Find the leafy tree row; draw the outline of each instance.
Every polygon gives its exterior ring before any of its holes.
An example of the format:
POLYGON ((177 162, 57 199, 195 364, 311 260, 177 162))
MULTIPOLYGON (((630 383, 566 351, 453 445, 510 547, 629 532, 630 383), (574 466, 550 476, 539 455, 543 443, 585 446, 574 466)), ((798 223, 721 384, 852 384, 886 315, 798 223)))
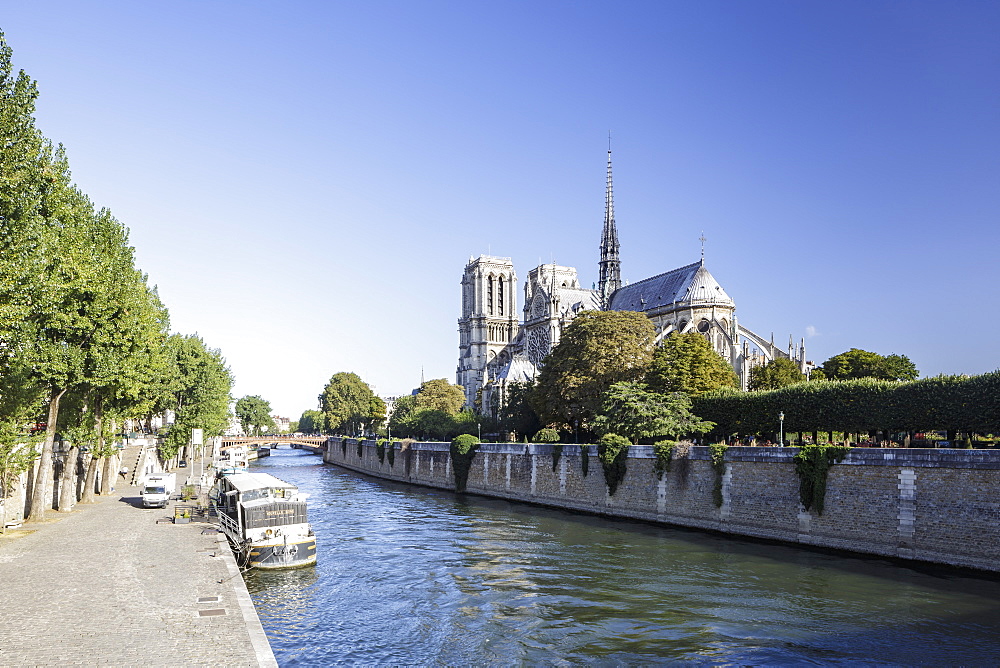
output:
MULTIPOLYGON (((98 209, 72 182, 65 151, 46 140, 34 125, 37 85, 22 71, 13 73, 11 50, 0 33, 0 313, 0 469, 9 482, 10 476, 28 469, 35 460, 33 443, 27 450, 29 424, 45 423, 31 503, 30 520, 42 519, 56 435, 90 449, 83 502, 93 495, 98 462, 105 462, 104 491, 110 492, 111 436, 127 418, 137 418, 169 408, 177 412, 177 421, 167 440, 164 453, 169 455, 188 439, 182 432, 196 426, 219 434, 227 422, 231 379, 218 351, 209 351, 197 337, 170 336, 167 310, 136 265, 127 230, 107 209, 98 209)), ((59 509, 73 500, 72 479, 66 475, 59 509)), ((75 470, 78 447, 69 453, 69 465, 75 470)))

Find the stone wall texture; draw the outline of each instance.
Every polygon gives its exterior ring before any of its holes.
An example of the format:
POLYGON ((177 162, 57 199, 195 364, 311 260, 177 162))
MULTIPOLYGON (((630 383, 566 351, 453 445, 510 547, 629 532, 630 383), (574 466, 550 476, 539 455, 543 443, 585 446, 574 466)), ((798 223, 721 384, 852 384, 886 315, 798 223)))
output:
MULTIPOLYGON (((673 460, 671 470, 658 479, 651 446, 631 446, 625 477, 614 496, 609 496, 595 445, 588 452, 574 445, 526 444, 482 444, 473 460, 465 490, 470 493, 616 517, 622 517, 738 535, 1000 572, 1000 452, 988 450, 854 449, 843 462, 830 468, 824 514, 804 510, 799 501, 799 482, 792 459, 797 448, 730 447, 726 452, 721 508, 712 501, 717 472, 712 468, 707 447, 691 446, 687 456, 673 460)), ((394 463, 390 465, 387 452, 380 462, 374 441, 363 441, 359 458, 357 440, 330 438, 323 454, 326 462, 377 477, 447 490, 455 490, 448 443, 394 443, 394 463)))

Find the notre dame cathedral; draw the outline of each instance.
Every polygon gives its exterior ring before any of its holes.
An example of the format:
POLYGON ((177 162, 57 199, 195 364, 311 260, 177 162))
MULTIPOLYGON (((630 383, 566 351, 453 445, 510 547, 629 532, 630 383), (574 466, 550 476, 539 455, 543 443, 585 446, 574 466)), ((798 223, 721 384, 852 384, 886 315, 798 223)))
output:
POLYGON ((627 285, 622 285, 617 230, 614 217, 610 148, 608 152, 605 219, 600 247, 599 280, 596 289, 582 288, 575 268, 545 263, 529 271, 525 285, 523 317, 519 321, 517 307, 517 278, 512 259, 484 255, 468 260, 462 280, 462 315, 458 322, 460 338, 457 383, 465 388, 467 405, 473 405, 481 391, 483 405, 490 405, 490 396, 512 382, 532 382, 549 351, 557 344, 564 328, 584 309, 641 311, 655 326, 657 343, 671 333, 697 331, 708 339, 716 351, 731 364, 746 389, 751 368, 780 357, 793 359, 805 373, 807 366, 804 339, 796 350, 790 336, 787 351, 774 346, 773 335, 770 342, 737 322, 735 303, 704 265, 704 251, 697 262, 627 285))

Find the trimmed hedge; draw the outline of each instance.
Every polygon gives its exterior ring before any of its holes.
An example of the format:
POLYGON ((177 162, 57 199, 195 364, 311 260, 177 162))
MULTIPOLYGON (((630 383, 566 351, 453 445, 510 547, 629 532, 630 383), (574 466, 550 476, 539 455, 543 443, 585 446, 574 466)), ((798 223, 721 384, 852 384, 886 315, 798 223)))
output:
POLYGON ((693 413, 718 425, 712 434, 719 436, 735 434, 767 434, 777 431, 779 412, 784 412, 784 432, 827 432, 918 431, 941 430, 981 433, 1000 433, 1000 371, 973 377, 941 376, 909 382, 897 382, 868 379, 845 381, 810 381, 770 391, 719 390, 693 399, 693 413))

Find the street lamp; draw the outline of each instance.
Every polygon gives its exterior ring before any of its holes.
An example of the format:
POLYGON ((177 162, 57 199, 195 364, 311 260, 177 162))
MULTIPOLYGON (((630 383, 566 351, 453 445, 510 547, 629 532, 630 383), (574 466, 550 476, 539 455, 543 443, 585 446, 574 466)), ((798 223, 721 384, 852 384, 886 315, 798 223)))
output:
POLYGON ((478 439, 481 443, 481 423, 477 423, 478 439))
POLYGON ((785 416, 783 412, 779 412, 779 445, 784 447, 783 438, 783 421, 785 416))

